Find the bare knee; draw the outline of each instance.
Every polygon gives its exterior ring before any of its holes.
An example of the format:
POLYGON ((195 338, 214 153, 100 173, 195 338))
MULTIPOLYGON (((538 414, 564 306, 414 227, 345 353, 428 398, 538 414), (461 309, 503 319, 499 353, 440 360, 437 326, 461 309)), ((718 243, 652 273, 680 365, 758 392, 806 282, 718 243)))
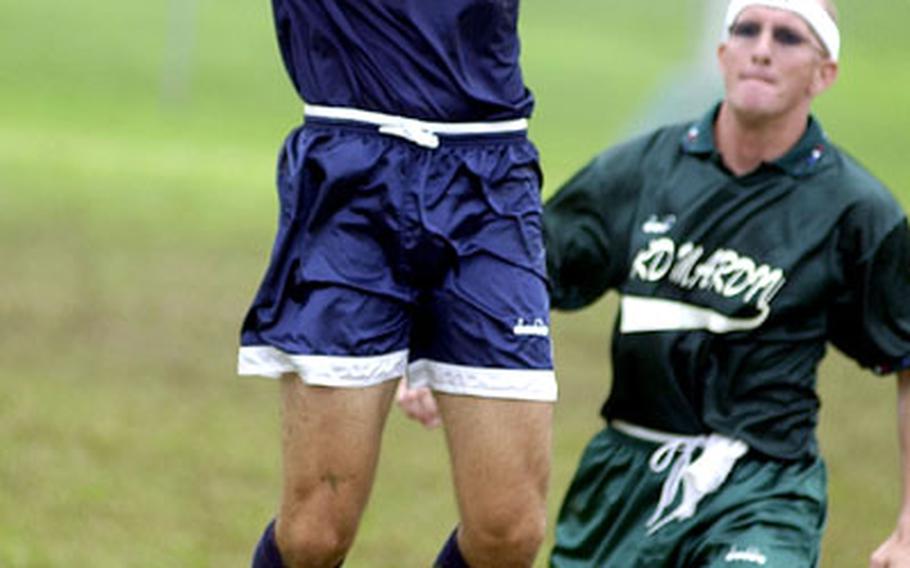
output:
POLYGON ((353 543, 355 531, 355 527, 347 523, 333 522, 329 519, 310 518, 299 514, 282 516, 276 525, 276 540, 284 562, 288 568, 334 568, 340 565, 353 543))
POLYGON ((464 554, 472 568, 501 567, 531 567, 545 537, 546 527, 546 517, 544 509, 531 511, 527 510, 511 512, 494 511, 487 515, 463 523, 460 542, 464 554))

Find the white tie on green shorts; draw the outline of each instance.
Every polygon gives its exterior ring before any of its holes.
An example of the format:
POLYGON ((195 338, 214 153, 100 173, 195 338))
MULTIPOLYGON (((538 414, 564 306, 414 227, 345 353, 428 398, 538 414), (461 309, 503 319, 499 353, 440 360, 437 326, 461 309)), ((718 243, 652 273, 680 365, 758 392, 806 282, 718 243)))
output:
POLYGON ((651 456, 649 464, 653 473, 660 473, 671 467, 663 486, 659 503, 648 523, 648 533, 652 534, 668 523, 675 520, 692 518, 700 500, 706 495, 715 491, 723 484, 738 459, 747 453, 748 447, 744 442, 717 434, 690 436, 665 433, 618 420, 610 422, 613 428, 633 437, 662 444, 651 456), (675 500, 680 487, 683 491, 680 505, 665 515, 666 510, 675 500), (702 453, 693 461, 694 454, 700 448, 702 453))

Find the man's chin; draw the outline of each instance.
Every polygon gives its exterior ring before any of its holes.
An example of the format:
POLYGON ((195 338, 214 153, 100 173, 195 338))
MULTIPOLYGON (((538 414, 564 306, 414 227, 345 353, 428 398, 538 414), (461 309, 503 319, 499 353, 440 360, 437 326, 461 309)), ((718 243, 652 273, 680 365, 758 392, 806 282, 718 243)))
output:
POLYGON ((730 106, 739 120, 747 124, 758 123, 762 123, 774 118, 780 114, 780 110, 776 105, 769 101, 765 100, 748 99, 741 101, 731 101, 730 106))

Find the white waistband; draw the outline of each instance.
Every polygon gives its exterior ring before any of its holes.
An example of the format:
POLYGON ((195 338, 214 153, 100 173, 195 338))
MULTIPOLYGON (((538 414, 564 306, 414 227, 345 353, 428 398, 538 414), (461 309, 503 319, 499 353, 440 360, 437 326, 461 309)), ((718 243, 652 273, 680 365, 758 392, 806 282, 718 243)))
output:
POLYGON ((742 441, 717 434, 690 436, 662 432, 619 420, 614 420, 610 422, 612 428, 633 437, 660 444, 649 460, 650 469, 655 473, 661 473, 669 468, 669 472, 663 484, 660 499, 655 511, 647 523, 648 535, 652 534, 671 521, 693 517, 700 499, 720 488, 732 470, 737 460, 747 453, 749 447, 742 441), (682 496, 677 507, 667 514, 667 509, 674 503, 681 488, 682 496), (697 458, 694 453, 701 450, 697 458))
POLYGON ((701 435, 686 435, 663 432, 634 424, 621 420, 611 420, 609 425, 613 428, 632 437, 656 443, 663 444, 671 442, 689 442, 694 443, 701 442, 703 443, 707 436, 701 435))
POLYGON ((439 145, 438 135, 499 134, 526 131, 529 122, 524 118, 501 121, 481 122, 434 122, 346 107, 335 107, 306 104, 304 112, 304 117, 322 118, 334 120, 342 120, 378 126, 380 133, 402 137, 418 145, 429 148, 435 148, 439 145))

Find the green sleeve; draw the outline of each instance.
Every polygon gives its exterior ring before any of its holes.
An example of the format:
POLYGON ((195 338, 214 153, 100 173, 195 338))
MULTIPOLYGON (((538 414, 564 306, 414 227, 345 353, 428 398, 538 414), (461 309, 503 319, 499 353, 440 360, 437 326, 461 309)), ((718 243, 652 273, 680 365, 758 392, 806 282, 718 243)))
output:
MULTIPOLYGON (((910 229, 905 218, 888 232, 871 254, 864 255, 851 251, 857 261, 849 267, 851 291, 835 304, 829 326, 832 342, 860 364, 882 374, 910 368, 910 229)), ((854 242, 860 240, 853 235, 850 240, 854 242)))
POLYGON ((550 281, 551 306, 556 309, 578 309, 594 302, 610 288, 619 285, 626 277, 629 233, 628 229, 635 216, 639 183, 637 169, 640 156, 635 144, 627 144, 601 153, 557 191, 544 207, 544 231, 547 254, 547 268, 550 281))

